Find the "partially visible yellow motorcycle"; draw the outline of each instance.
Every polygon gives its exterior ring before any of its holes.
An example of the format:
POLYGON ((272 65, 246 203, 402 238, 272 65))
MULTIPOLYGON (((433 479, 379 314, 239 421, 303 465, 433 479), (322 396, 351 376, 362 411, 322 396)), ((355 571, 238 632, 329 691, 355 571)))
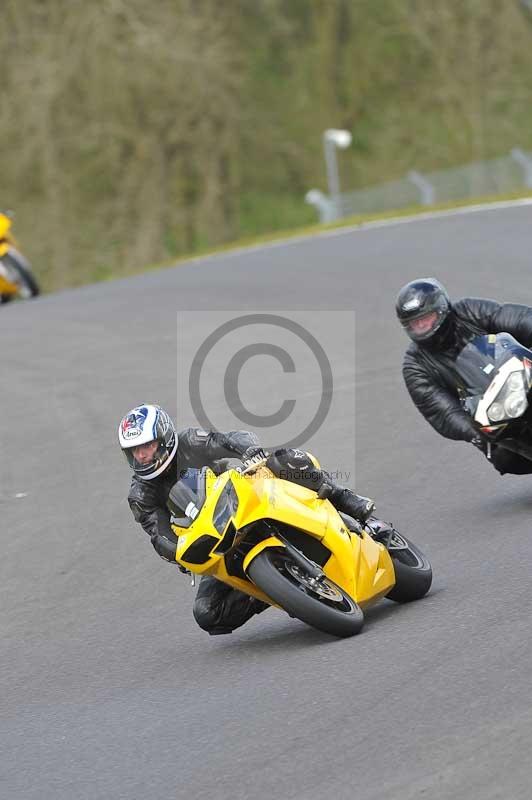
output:
POLYGON ((354 519, 340 514, 326 497, 300 485, 275 477, 264 462, 243 471, 228 467, 219 477, 209 468, 187 470, 170 492, 168 503, 173 531, 178 538, 175 561, 192 574, 211 575, 232 587, 279 608, 315 628, 339 637, 357 635, 364 623, 363 609, 385 596, 398 602, 406 602, 420 598, 428 592, 432 579, 432 568, 422 552, 391 526, 371 519, 363 529, 354 519))
POLYGON ((28 262, 15 246, 15 242, 11 234, 11 219, 8 213, 0 212, 0 303, 4 303, 14 299, 28 299, 36 296, 41 292, 28 262))

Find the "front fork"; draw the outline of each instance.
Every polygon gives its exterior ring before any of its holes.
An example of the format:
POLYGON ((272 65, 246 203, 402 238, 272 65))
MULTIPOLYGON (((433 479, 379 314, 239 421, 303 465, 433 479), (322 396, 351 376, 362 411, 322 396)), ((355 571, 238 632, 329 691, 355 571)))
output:
POLYGON ((322 569, 317 564, 307 557, 299 550, 292 545, 286 538, 277 532, 276 533, 276 538, 280 540, 293 561, 308 575, 315 580, 320 580, 325 577, 322 569))

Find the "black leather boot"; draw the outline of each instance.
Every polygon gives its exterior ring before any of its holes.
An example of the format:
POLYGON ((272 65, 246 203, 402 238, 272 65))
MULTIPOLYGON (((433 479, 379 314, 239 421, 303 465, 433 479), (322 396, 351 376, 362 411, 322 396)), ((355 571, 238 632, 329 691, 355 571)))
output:
POLYGON ((331 486, 329 497, 330 502, 334 505, 337 510, 354 518, 361 523, 364 524, 374 511, 375 507, 374 501, 369 498, 358 495, 346 488, 334 486, 331 486))

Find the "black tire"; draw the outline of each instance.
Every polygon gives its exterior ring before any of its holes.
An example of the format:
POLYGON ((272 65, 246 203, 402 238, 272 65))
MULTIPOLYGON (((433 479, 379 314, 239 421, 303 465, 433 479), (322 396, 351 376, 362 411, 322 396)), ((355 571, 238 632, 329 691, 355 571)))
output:
POLYGON ((388 550, 393 562, 396 581, 395 585, 386 597, 400 604, 417 600, 425 596, 431 587, 432 579, 432 569, 428 560, 421 550, 417 547, 404 536, 395 531, 388 550))
POLYGON ((364 623, 363 612, 354 600, 330 580, 326 578, 326 585, 332 592, 342 596, 340 600, 329 599, 313 591, 305 580, 301 570, 284 550, 270 548, 262 552, 252 561, 247 570, 249 578, 273 601, 280 606, 290 615, 323 632, 340 637, 348 637, 359 633, 364 623), (290 569, 301 575, 301 581, 290 569))
POLYGON ((15 275, 14 280, 20 287, 21 292, 20 296, 23 300, 40 295, 40 288, 32 273, 28 263, 20 253, 12 248, 1 260, 6 263, 7 269, 15 275))

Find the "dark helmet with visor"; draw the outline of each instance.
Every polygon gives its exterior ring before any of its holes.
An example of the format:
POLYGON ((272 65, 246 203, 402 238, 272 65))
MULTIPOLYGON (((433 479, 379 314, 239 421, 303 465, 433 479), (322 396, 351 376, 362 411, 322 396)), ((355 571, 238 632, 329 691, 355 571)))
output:
POLYGON ((410 282, 401 289, 396 299, 396 312, 398 319, 410 338, 415 342, 423 342, 431 339, 442 327, 451 312, 451 305, 448 293, 441 283, 433 278, 422 278, 410 282))
POLYGON ((162 474, 169 466, 177 450, 178 438, 174 424, 166 411, 157 405, 145 404, 133 409, 124 416, 120 423, 118 432, 120 446, 130 467, 138 477, 144 480, 150 480, 162 474))

